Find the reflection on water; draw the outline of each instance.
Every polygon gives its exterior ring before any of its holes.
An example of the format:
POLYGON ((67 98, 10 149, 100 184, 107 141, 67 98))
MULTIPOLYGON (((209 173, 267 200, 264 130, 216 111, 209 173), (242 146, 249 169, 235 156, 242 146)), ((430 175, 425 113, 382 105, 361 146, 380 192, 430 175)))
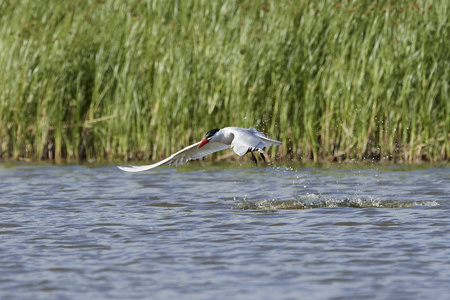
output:
POLYGON ((450 245, 447 238, 450 233, 450 172, 447 166, 365 166, 356 164, 315 166, 309 165, 271 165, 256 168, 249 164, 242 166, 236 163, 202 165, 196 161, 177 168, 163 168, 143 173, 124 173, 111 166, 0 164, 0 299, 129 299, 133 298, 254 299, 356 298, 385 299, 444 299, 449 294, 448 281, 450 274, 450 245))

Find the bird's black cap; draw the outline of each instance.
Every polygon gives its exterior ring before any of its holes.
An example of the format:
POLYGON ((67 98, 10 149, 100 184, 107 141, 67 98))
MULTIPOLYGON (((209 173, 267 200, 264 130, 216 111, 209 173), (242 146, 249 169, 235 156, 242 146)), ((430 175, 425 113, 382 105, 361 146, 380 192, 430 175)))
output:
POLYGON ((205 134, 205 138, 207 139, 210 138, 216 134, 220 129, 213 129, 209 131, 205 134))

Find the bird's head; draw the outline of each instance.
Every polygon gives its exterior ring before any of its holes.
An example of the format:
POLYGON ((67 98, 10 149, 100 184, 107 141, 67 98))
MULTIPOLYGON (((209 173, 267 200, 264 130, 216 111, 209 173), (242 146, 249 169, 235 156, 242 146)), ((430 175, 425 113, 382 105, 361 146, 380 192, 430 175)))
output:
POLYGON ((205 138, 202 140, 198 146, 198 150, 200 148, 209 142, 214 138, 214 135, 221 129, 212 129, 205 134, 205 138))

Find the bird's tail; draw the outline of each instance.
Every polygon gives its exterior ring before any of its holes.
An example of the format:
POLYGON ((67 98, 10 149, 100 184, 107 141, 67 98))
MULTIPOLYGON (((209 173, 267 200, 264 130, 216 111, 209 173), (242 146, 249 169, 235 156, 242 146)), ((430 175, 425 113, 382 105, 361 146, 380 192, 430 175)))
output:
POLYGON ((256 135, 267 144, 267 146, 274 144, 275 145, 281 145, 282 143, 281 141, 277 141, 269 138, 263 133, 258 131, 254 128, 250 128, 250 131, 254 133, 256 135))
POLYGON ((261 137, 260 135, 260 139, 266 143, 266 144, 271 145, 271 144, 276 145, 281 145, 282 143, 281 141, 277 141, 269 138, 267 137, 261 137))

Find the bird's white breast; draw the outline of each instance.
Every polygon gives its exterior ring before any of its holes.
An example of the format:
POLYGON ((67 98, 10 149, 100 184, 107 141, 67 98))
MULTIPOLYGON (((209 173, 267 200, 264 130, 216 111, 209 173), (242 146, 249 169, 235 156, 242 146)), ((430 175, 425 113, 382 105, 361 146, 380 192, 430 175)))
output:
POLYGON ((229 145, 231 145, 233 141, 234 137, 233 131, 232 128, 234 127, 225 127, 215 134, 213 139, 212 141, 221 143, 229 145))

